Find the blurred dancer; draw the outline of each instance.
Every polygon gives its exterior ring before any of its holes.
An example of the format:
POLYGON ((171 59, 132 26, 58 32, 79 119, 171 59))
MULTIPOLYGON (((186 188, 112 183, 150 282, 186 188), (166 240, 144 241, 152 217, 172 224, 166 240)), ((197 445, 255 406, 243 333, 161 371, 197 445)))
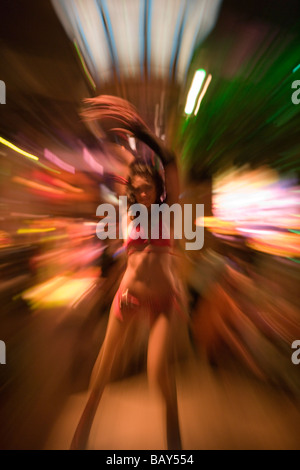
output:
MULTIPOLYGON (((140 321, 142 317, 147 320, 150 327, 147 358, 147 369, 149 382, 158 388, 163 398, 166 412, 166 429, 168 449, 181 449, 181 442, 179 426, 175 378, 170 363, 174 345, 174 327, 179 311, 183 311, 174 273, 174 262, 172 254, 172 229, 169 239, 162 239, 162 227, 159 223, 159 239, 136 238, 132 233, 128 233, 126 245, 128 255, 126 270, 112 304, 105 338, 91 376, 89 397, 71 444, 71 449, 85 449, 95 414, 105 387, 110 380, 112 370, 131 321, 140 321)), ((166 149, 162 141, 156 137, 140 118, 133 106, 123 99, 107 96, 100 96, 96 98, 87 100, 90 106, 84 115, 88 119, 101 121, 102 125, 107 125, 111 129, 115 122, 126 133, 134 136, 146 145, 148 150, 138 157, 130 164, 130 172, 127 184, 128 207, 134 203, 143 204, 147 209, 150 229, 151 219, 151 204, 174 203, 176 199, 174 188, 178 190, 177 169, 174 155, 166 149)))

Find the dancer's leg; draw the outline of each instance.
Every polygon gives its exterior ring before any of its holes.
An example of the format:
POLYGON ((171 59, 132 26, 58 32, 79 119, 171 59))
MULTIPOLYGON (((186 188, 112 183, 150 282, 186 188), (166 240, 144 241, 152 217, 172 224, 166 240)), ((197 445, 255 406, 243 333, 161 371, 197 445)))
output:
POLYGON ((173 370, 170 366, 170 359, 173 346, 172 338, 173 340, 172 321, 166 315, 160 314, 153 325, 150 332, 148 347, 148 356, 147 365, 149 382, 156 387, 158 387, 163 397, 166 410, 167 445, 169 450, 181 450, 181 442, 179 425, 177 399, 175 376, 173 370))
POLYGON ((114 314, 112 306, 110 314, 106 335, 92 374, 89 398, 77 427, 70 448, 71 450, 80 449, 85 449, 86 447, 93 421, 102 395, 105 387, 110 379, 112 367, 114 362, 114 358, 119 347, 122 338, 127 327, 127 322, 121 322, 114 314))

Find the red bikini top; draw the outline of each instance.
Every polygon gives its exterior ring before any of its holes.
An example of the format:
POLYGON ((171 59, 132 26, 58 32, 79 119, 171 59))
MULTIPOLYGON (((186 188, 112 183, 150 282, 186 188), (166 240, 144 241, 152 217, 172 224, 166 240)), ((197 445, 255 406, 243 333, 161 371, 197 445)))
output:
MULTIPOLYGON (((150 244, 154 246, 164 246, 171 247, 171 242, 170 238, 162 238, 162 224, 160 220, 159 227, 159 237, 157 238, 144 238, 143 235, 145 233, 143 228, 139 225, 131 230, 131 232, 126 242, 126 248, 128 249, 137 246, 147 245, 150 244), (136 240, 132 235, 134 234, 138 234, 136 240)), ((149 231, 151 235, 151 229, 149 226, 149 231)))

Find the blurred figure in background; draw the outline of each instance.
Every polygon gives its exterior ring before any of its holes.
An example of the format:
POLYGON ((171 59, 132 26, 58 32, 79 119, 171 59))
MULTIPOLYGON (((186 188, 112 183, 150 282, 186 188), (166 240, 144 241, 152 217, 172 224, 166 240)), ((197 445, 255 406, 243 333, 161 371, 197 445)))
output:
MULTIPOLYGON (((228 368, 233 366, 279 388, 299 400, 299 374, 291 360, 291 345, 294 339, 300 337, 298 292, 299 224, 297 210, 299 203, 299 187, 295 176, 278 174, 268 166, 255 169, 245 168, 234 168, 214 179, 213 200, 213 210, 205 219, 206 230, 216 239, 214 244, 210 244, 210 238, 205 238, 205 249, 192 261, 188 279, 190 290, 193 294, 192 311, 192 323, 193 339, 201 358, 206 358, 211 365, 228 368)), ((202 193, 200 184, 197 193, 202 193)))

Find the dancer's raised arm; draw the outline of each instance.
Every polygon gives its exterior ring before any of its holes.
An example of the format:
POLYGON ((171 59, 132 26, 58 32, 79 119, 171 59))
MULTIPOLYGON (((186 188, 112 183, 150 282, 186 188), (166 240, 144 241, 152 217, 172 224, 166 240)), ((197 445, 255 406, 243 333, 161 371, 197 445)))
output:
POLYGON ((94 98, 89 98, 84 101, 87 107, 81 114, 87 121, 99 120, 104 130, 110 132, 122 132, 135 137, 154 151, 160 158, 164 167, 166 191, 166 202, 172 204, 178 200, 179 188, 179 179, 176 158, 174 152, 168 148, 163 140, 156 136, 143 120, 134 106, 126 100, 118 97, 107 95, 101 95, 94 98))

